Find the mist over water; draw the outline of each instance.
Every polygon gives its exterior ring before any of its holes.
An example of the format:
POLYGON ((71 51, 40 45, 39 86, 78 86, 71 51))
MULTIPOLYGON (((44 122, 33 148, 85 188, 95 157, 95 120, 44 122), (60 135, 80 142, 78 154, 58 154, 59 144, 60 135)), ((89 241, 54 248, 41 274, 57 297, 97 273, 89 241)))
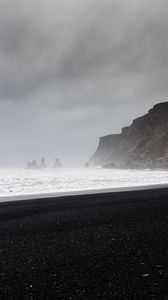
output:
POLYGON ((0 0, 0 18, 1 22, 0 39, 0 132, 1 142, 0 167, 15 167, 24 166, 27 160, 35 158, 38 160, 43 154, 46 158, 48 165, 52 166, 55 157, 59 157, 64 166, 85 164, 94 152, 100 136, 121 132, 122 127, 128 126, 135 118, 146 113, 154 104, 167 100, 168 90, 168 61, 167 57, 168 49, 168 2, 164 0, 116 0, 63 0, 59 1, 49 0, 0 0))
POLYGON ((80 168, 72 169, 68 168, 64 169, 48 169, 38 170, 16 169, 0 169, 0 197, 8 196, 25 195, 31 195, 36 194, 64 192, 79 191, 97 189, 112 188, 129 187, 150 185, 157 184, 168 184, 168 171, 155 171, 145 170, 141 171, 137 170, 116 170, 94 169, 88 169, 80 168))

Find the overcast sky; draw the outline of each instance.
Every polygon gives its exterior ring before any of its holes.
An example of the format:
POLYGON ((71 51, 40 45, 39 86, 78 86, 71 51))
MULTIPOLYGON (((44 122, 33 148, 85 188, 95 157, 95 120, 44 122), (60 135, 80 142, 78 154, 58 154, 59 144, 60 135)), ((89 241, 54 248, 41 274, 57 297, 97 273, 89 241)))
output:
POLYGON ((168 0, 42 0, 0 0, 0 136, 1 140, 0 165, 5 166, 26 165, 28 159, 39 159, 43 154, 48 162, 52 164, 55 157, 59 157, 64 165, 76 165, 85 163, 96 149, 100 135, 120 132, 122 127, 130 124, 134 118, 145 113, 153 104, 168 100, 168 0))

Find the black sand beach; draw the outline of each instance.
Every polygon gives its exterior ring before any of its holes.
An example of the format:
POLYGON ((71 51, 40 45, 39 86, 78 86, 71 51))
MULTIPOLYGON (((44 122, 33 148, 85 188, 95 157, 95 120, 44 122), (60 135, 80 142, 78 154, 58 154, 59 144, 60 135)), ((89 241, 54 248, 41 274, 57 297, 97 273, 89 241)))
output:
POLYGON ((79 196, 73 196, 54 199, 43 199, 5 203, 0 203, 0 299, 41 299, 78 299, 168 299, 168 189, 163 189, 79 196))

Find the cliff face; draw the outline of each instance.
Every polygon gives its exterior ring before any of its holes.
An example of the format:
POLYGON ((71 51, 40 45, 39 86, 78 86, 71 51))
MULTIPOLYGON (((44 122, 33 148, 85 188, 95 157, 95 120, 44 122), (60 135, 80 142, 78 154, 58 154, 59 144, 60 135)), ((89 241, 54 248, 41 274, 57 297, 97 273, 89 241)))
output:
POLYGON ((88 163, 88 166, 95 166, 127 168, 168 168, 168 102, 164 102, 156 105, 145 115, 139 118, 135 119, 131 125, 122 129, 122 133, 117 135, 110 135, 100 138, 99 144, 97 150, 88 163))

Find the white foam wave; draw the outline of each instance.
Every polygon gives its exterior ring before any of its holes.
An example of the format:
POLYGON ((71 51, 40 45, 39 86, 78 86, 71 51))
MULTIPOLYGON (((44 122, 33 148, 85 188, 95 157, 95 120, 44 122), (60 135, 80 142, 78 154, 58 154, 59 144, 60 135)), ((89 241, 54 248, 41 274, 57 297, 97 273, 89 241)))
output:
POLYGON ((51 193, 70 192, 75 191, 94 190, 98 189, 143 186, 158 184, 168 184, 168 171, 156 171, 144 170, 140 171, 124 170, 116 170, 94 169, 47 169, 43 170, 5 169, 0 169, 0 197, 22 195, 42 194, 51 193))

